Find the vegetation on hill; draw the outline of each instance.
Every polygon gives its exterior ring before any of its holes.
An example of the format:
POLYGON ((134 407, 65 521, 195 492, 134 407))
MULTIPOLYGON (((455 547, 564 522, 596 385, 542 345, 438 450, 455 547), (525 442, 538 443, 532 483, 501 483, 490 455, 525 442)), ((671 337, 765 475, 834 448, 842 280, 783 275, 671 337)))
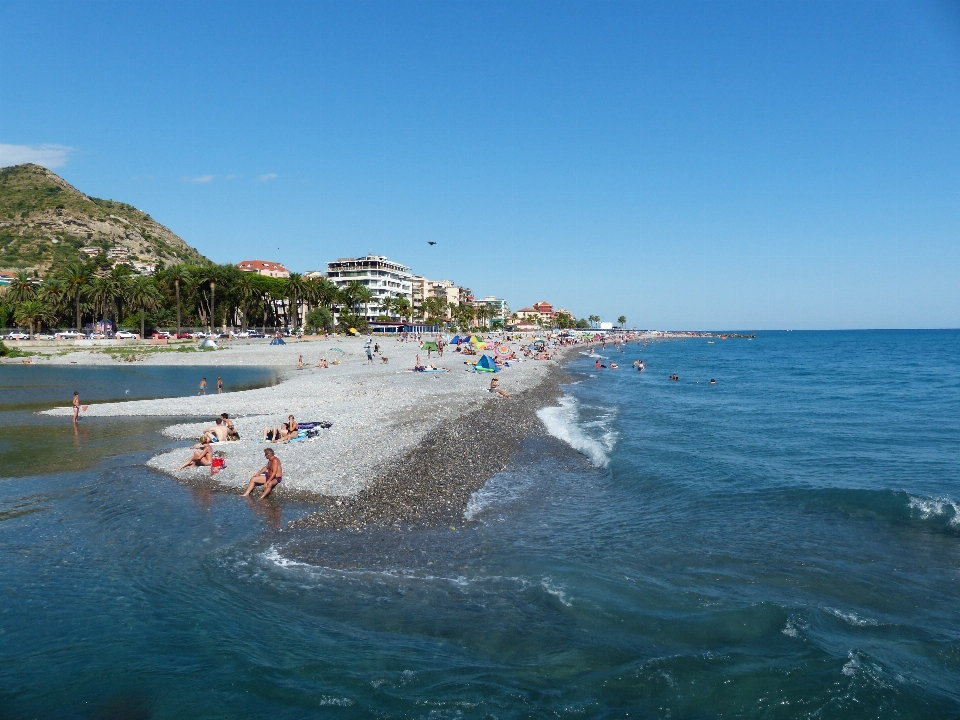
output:
POLYGON ((0 270, 28 269, 42 271, 80 260, 82 247, 95 247, 107 251, 125 251, 130 262, 175 264, 179 263, 208 264, 208 260, 168 229, 155 221, 147 214, 126 203, 89 197, 49 170, 35 164, 24 164, 0 169, 0 270))

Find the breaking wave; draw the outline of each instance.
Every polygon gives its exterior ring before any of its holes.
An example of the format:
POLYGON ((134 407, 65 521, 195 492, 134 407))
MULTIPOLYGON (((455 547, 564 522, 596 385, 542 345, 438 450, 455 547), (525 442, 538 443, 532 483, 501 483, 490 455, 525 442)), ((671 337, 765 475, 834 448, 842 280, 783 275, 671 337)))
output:
POLYGON ((586 407, 582 407, 573 396, 562 395, 559 406, 542 408, 537 413, 549 433, 584 455, 597 467, 606 467, 610 459, 610 453, 616 444, 617 434, 610 426, 614 416, 612 410, 586 407))

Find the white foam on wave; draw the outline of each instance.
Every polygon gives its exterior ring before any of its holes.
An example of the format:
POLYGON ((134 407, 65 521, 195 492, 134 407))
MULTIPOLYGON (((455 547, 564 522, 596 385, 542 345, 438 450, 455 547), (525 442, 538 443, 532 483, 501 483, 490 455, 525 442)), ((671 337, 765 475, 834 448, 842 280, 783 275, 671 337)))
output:
POLYGON ((591 463, 598 467, 606 467, 610 459, 609 455, 616 443, 617 433, 609 427, 614 413, 607 412, 600 415, 597 419, 587 422, 582 422, 579 404, 573 396, 563 395, 560 399, 560 406, 540 408, 537 414, 549 433, 567 444, 590 459, 591 463))
POLYGON ((522 473, 510 472, 502 472, 492 477, 480 488, 472 493, 464 513, 464 518, 472 521, 485 511, 493 507, 516 501, 533 482, 531 476, 522 473))
POLYGON ((313 568, 314 566, 287 558, 280 553, 276 546, 272 545, 266 550, 262 554, 263 559, 276 565, 283 568, 292 568, 296 567, 313 568))
POLYGON ((923 498, 910 496, 909 509, 920 511, 921 519, 925 520, 952 512, 952 516, 948 523, 953 526, 960 526, 960 504, 948 497, 932 498, 923 498))
POLYGON ((877 620, 862 617, 853 612, 845 612, 835 608, 827 607, 822 607, 824 611, 840 619, 855 627, 873 627, 881 625, 877 620))

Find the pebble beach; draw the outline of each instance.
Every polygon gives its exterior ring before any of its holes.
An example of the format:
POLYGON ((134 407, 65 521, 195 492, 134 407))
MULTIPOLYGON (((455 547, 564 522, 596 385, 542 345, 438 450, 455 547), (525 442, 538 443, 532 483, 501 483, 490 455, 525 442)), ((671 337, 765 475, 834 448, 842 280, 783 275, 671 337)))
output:
MULTIPOLYGON (((335 498, 320 525, 389 524, 401 519, 412 522, 430 517, 441 523, 460 516, 470 493, 504 464, 521 436, 540 429, 535 410, 554 401, 562 372, 557 361, 514 360, 496 376, 510 399, 488 392, 491 374, 474 372, 466 357, 448 348, 440 359, 434 351, 429 361, 417 343, 378 338, 382 356, 368 364, 363 338, 345 338, 290 340, 284 346, 271 346, 267 340, 223 342, 217 351, 145 353, 136 363, 195 365, 208 382, 207 395, 88 405, 80 422, 95 422, 98 417, 144 416, 185 418, 163 429, 164 435, 183 444, 150 458, 147 465, 187 483, 238 492, 264 464, 263 449, 272 446, 283 464, 283 483, 274 491, 276 496, 324 501, 335 498), (213 445, 216 453, 225 457, 225 468, 212 477, 209 468, 176 469, 193 453, 188 447, 225 411, 234 421, 241 440, 213 445), (280 368, 280 382, 277 386, 216 394, 216 366, 254 366, 280 368), (262 442, 264 428, 281 425, 291 413, 300 422, 331 422, 316 438, 286 443, 262 442), (424 373, 412 371, 418 353, 422 360, 450 372, 424 373), (455 490, 447 467, 458 467, 455 490), (320 357, 335 365, 318 369, 320 357), (300 354, 304 359, 303 370, 297 369, 300 354), (442 496, 443 513, 434 501, 442 496)), ((119 362, 103 352, 80 351, 50 358, 44 362, 63 364, 111 364, 119 362)), ((53 415, 69 415, 70 407, 48 410, 53 415)))

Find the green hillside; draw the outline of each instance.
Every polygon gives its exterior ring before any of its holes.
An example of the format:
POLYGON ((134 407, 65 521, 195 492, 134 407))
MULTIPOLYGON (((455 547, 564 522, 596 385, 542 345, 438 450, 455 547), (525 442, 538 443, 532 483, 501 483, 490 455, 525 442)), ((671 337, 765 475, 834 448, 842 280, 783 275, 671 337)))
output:
POLYGON ((0 169, 0 270, 33 269, 44 271, 52 265, 59 265, 79 258, 81 247, 98 247, 104 250, 125 249, 131 261, 155 264, 162 260, 166 265, 182 262, 207 265, 208 260, 167 228, 154 221, 149 215, 126 203, 89 197, 78 190, 54 173, 38 165, 26 164, 0 169))

